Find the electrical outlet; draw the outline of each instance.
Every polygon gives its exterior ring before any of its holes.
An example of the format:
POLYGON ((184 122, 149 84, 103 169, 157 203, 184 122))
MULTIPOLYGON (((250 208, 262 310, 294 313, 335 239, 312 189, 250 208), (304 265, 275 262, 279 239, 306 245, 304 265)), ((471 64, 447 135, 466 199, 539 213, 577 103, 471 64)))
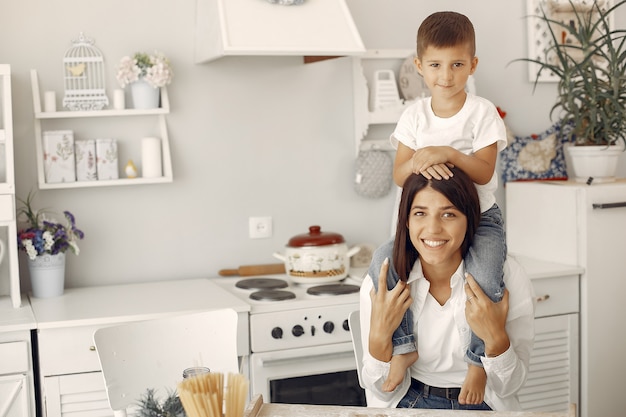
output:
POLYGON ((264 238, 268 238, 272 237, 272 217, 249 217, 249 237, 252 239, 264 238))

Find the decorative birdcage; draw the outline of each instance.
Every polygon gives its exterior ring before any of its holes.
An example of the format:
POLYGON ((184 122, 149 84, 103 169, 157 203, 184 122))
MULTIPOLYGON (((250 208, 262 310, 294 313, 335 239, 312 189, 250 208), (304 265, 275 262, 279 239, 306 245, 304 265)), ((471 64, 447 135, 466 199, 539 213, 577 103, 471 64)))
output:
POLYGON ((63 101, 63 106, 73 111, 82 110, 100 110, 109 104, 105 88, 105 76, 104 59, 100 50, 95 47, 92 39, 88 38, 81 32, 78 39, 72 41, 72 47, 67 50, 63 59, 65 95, 63 101))

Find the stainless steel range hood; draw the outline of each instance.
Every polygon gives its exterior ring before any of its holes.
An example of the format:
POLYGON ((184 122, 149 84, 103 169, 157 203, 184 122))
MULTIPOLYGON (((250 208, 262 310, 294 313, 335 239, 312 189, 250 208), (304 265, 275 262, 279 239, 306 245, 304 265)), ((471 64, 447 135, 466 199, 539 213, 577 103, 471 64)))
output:
POLYGON ((197 0, 197 9, 195 59, 196 63, 208 62, 226 56, 284 56, 288 55, 307 56, 342 56, 363 54, 365 49, 349 10, 344 0, 306 0, 300 5, 283 5, 272 3, 266 0, 197 0))

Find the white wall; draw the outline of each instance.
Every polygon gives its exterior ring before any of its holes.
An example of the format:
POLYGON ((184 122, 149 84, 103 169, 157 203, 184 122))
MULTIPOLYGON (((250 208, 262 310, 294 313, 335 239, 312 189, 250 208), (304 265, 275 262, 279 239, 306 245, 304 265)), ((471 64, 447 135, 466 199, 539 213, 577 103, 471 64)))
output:
MULTIPOLYGON (((272 252, 281 250, 291 236, 306 232, 309 225, 319 224, 326 230, 342 233, 350 245, 363 242, 381 243, 388 235, 392 199, 368 200, 357 196, 352 187, 354 163, 351 74, 350 60, 340 59, 306 65, 298 57, 228 58, 200 66, 193 63, 195 0, 24 0, 16 1, 0 0, 0 61, 12 65, 13 79, 17 196, 23 198, 36 187, 35 150, 29 69, 38 69, 42 89, 55 91, 62 97, 62 57, 81 30, 94 39, 106 58, 109 91, 117 87, 114 76, 120 57, 142 51, 162 50, 174 64, 175 78, 169 89, 172 113, 167 117, 173 157, 174 180, 173 184, 38 191, 38 205, 73 212, 86 235, 79 257, 68 257, 67 287, 143 281, 214 276, 219 269, 252 263, 273 263, 272 252), (274 238, 248 240, 248 216, 273 216, 274 238)), ((526 56, 525 0, 467 0, 425 1, 409 0, 347 0, 367 48, 413 48, 416 30, 422 19, 435 10, 451 9, 465 13, 475 22, 480 62, 476 77, 478 91, 508 112, 506 120, 514 131, 522 135, 543 130, 550 124, 547 114, 553 99, 555 85, 541 85, 533 95, 525 64, 507 64, 510 60, 526 56)), ((27 269, 22 262, 23 287, 28 288, 27 269)), ((620 15, 617 24, 624 26, 626 16, 620 15)), ((102 128, 94 125, 94 135, 102 128)))

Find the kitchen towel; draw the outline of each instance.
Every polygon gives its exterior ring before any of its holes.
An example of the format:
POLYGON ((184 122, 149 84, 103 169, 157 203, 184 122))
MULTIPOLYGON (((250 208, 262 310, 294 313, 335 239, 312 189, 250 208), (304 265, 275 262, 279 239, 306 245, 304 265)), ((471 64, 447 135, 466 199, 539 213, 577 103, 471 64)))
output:
POLYGON ((142 176, 145 178, 149 178, 162 177, 161 145, 161 139, 154 137, 147 137, 142 139, 141 151, 142 169, 142 176))
POLYGON ((361 196, 368 198, 379 198, 383 197, 389 193, 392 187, 393 161, 386 151, 378 150, 368 150, 359 152, 356 162, 355 185, 355 191, 361 196))

